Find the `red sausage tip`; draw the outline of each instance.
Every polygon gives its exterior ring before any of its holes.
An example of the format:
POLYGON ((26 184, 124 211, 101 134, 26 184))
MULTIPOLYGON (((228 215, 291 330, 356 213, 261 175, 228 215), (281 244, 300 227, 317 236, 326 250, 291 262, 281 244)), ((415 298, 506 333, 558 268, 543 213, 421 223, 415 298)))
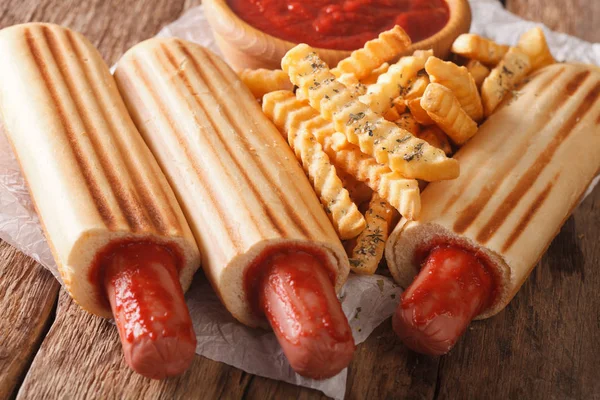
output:
POLYGON ((291 366, 300 375, 315 379, 324 379, 332 377, 348 366, 352 358, 355 347, 350 327, 337 298, 334 287, 324 268, 316 258, 307 253, 298 251, 273 255, 267 262, 267 270, 262 282, 259 298, 260 305, 268 319, 291 366))
MULTIPOLYGON (((127 363, 139 374, 152 379, 162 379, 173 376, 181 375, 191 364, 195 355, 196 342, 191 340, 182 340, 178 337, 165 337, 158 341, 148 338, 143 338, 133 343, 130 350, 125 352, 125 358, 127 363)), ((189 337, 190 335, 183 335, 189 337)))
POLYGON ((146 243, 135 243, 117 249, 105 271, 105 288, 118 329, 126 361, 134 371, 146 377, 154 379, 160 379, 181 374, 189 367, 195 355, 196 339, 172 254, 162 246, 146 243))
POLYGON ((417 352, 436 356, 446 354, 454 345, 467 328, 473 318, 489 305, 492 292, 493 279, 483 264, 471 252, 454 246, 444 245, 433 249, 426 260, 422 269, 413 282, 403 294, 401 303, 396 310, 392 320, 393 329, 407 347, 417 352))
POLYGON ((415 307, 405 308, 399 306, 392 318, 392 325, 395 332, 407 347, 416 352, 436 356, 443 355, 450 351, 465 328, 460 320, 447 315, 441 315, 436 317, 426 324, 420 325, 414 323, 415 311, 415 307))

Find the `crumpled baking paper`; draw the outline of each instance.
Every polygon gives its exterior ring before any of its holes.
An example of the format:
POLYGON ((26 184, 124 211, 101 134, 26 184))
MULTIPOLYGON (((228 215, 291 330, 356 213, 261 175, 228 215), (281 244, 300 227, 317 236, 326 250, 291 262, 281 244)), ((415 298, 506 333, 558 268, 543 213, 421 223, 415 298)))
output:
MULTIPOLYGON (((257 329, 250 329, 236 322, 223 307, 202 274, 198 274, 187 296, 187 300, 198 341, 197 353, 211 359, 229 364, 251 373, 316 389, 336 399, 343 399, 346 389, 347 369, 329 380, 317 381, 300 377, 289 366, 273 333, 257 329)), ((44 237, 17 162, 4 135, 0 133, 0 238, 14 246, 46 267, 61 281, 50 251, 44 237)), ((388 276, 359 276, 351 275, 341 294, 342 306, 352 328, 356 344, 363 342, 375 328, 392 314, 398 302, 401 291, 388 276)), ((520 34, 538 23, 527 22, 504 10, 497 0, 471 0, 473 15, 472 31, 491 38, 501 43, 515 44, 520 34)), ((179 19, 161 30, 157 36, 176 36, 199 43, 219 53, 201 6, 190 10, 179 19)), ((559 61, 578 61, 600 65, 600 44, 592 44, 565 34, 555 33, 544 27, 552 52, 559 61)), ((588 192, 599 182, 597 178, 588 192)))

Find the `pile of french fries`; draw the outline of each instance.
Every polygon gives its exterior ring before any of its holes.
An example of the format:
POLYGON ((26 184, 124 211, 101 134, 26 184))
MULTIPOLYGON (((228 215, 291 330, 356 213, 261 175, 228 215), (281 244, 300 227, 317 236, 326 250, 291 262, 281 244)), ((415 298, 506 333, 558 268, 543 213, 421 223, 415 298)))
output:
POLYGON ((458 161, 451 158, 452 153, 477 133, 478 127, 533 71, 555 62, 541 28, 534 28, 522 35, 516 47, 506 46, 474 34, 464 34, 458 37, 452 47, 455 62, 439 60, 431 50, 418 50, 409 56, 399 57, 411 47, 410 37, 397 25, 380 35, 330 69, 310 46, 301 44, 290 50, 282 60, 282 70, 245 70, 240 72, 241 79, 262 104, 263 110, 285 137, 302 165, 348 253, 352 270, 360 274, 374 274, 382 257, 387 237, 401 216, 409 220, 418 219, 420 211, 420 190, 427 182, 456 178, 459 173, 458 161))

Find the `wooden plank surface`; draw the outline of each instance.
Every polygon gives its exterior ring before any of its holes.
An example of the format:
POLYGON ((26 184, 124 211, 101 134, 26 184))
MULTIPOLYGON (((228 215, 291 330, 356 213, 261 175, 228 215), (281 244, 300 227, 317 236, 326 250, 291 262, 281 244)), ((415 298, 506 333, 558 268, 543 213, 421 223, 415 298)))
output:
MULTIPOLYGON (((530 279, 508 308, 494 318, 474 323, 450 355, 439 358, 419 356, 405 349, 393 334, 389 321, 384 322, 357 351, 349 371, 347 397, 351 399, 374 398, 519 398, 592 398, 600 396, 600 381, 597 377, 600 370, 600 297, 594 293, 600 285, 600 272, 597 267, 600 261, 600 189, 597 189, 569 220, 530 279)), ((192 367, 184 376, 160 382, 151 381, 132 373, 124 363, 116 330, 110 323, 81 311, 61 290, 55 318, 21 386, 21 379, 46 324, 53 319, 52 306, 56 300, 57 284, 37 264, 9 249, 4 243, 0 248, 0 308, 3 318, 0 324, 0 399, 19 391, 18 398, 302 398, 324 398, 319 392, 251 375, 232 367, 197 356, 192 367), (22 321, 21 342, 11 339, 3 343, 5 327, 17 326, 19 314, 32 316, 22 321), (6 290, 14 281, 24 301, 16 301, 6 290), (20 360, 20 368, 3 369, 11 360, 20 360)), ((161 0, 150 3, 139 0, 83 1, 37 0, 2 0, 0 4, 0 28, 17 23, 37 20, 63 24, 84 33, 98 48, 111 65, 130 46, 153 35, 163 26, 200 1, 161 0)), ((588 40, 600 41, 600 3, 596 0, 576 0, 577 5, 566 7, 562 0, 506 0, 507 7, 524 17, 542 21, 554 29, 572 33, 588 40)))
POLYGON ((137 398, 141 399, 156 398, 183 398, 202 394, 202 398, 240 398, 251 380, 249 375, 235 368, 199 357, 196 358, 191 368, 182 376, 162 381, 150 380, 139 375, 130 370, 124 361, 116 327, 109 322, 84 312, 71 300, 65 291, 61 291, 57 308, 56 319, 42 344, 18 393, 18 398, 25 399, 41 398, 45 399, 82 398, 137 398))
POLYGON ((596 0, 505 0, 506 8, 518 15, 526 19, 545 23, 550 29, 561 32, 573 35, 592 42, 600 42, 600 1, 596 0))
POLYGON ((10 397, 23 378, 53 316, 54 307, 60 286, 51 273, 43 269, 34 261, 3 241, 0 245, 0 384, 0 400, 10 397))

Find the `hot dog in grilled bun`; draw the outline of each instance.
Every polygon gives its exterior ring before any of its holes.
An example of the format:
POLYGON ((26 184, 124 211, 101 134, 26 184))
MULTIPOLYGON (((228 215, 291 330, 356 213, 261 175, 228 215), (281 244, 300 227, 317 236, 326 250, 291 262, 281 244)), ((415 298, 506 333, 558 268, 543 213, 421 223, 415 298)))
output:
POLYGON ((472 320, 490 317, 502 310, 515 295, 585 192, 588 186, 600 169, 600 71, 595 67, 580 65, 556 64, 538 71, 523 85, 513 92, 500 108, 480 128, 478 134, 459 150, 455 157, 461 164, 461 176, 454 180, 431 183, 422 193, 422 214, 418 221, 402 221, 391 235, 386 247, 387 263, 396 281, 407 288, 393 320, 394 329, 412 349, 426 353, 443 354, 450 349, 472 320))

